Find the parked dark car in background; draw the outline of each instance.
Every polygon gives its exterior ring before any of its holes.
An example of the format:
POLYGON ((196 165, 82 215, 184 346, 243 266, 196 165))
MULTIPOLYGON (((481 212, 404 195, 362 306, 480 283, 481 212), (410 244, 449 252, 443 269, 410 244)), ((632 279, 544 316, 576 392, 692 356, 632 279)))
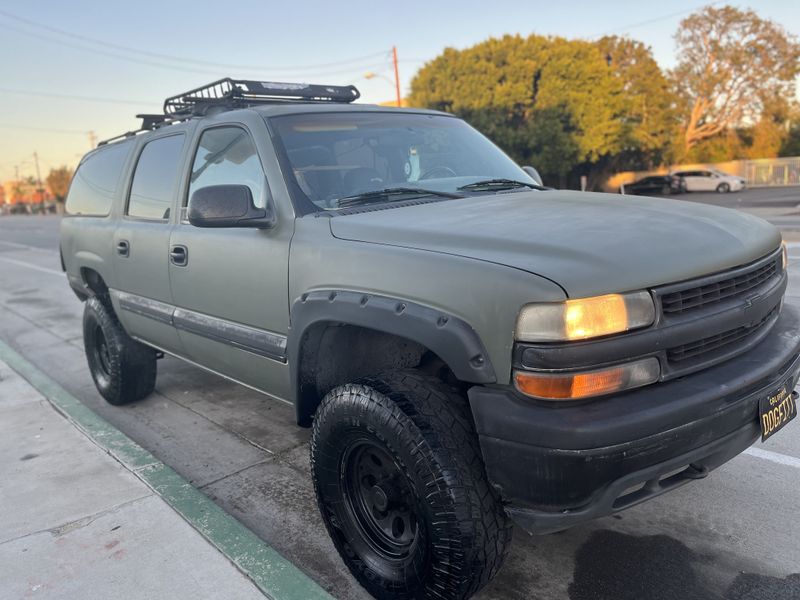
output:
POLYGON ((620 188, 620 193, 638 195, 667 195, 684 193, 686 190, 686 185, 683 178, 673 175, 661 175, 659 176, 649 176, 629 184, 625 185, 620 188))

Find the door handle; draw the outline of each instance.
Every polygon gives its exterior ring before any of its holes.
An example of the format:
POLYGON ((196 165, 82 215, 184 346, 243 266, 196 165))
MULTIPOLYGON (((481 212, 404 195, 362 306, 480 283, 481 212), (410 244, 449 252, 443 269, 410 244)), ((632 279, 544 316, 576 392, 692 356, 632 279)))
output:
POLYGON ((171 263, 177 266, 186 266, 188 262, 188 250, 185 246, 181 245, 176 245, 171 247, 170 252, 170 259, 171 263))
POLYGON ((130 248, 128 240, 118 240, 116 247, 117 254, 124 257, 128 257, 130 252, 130 248))

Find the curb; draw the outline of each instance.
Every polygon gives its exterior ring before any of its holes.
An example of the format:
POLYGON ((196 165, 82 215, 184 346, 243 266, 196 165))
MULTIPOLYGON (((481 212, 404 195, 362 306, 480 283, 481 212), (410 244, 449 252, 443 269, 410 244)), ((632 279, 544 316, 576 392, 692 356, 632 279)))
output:
POLYGON ((0 359, 26 380, 50 402, 52 406, 77 428, 146 484, 257 586, 265 596, 274 600, 333 600, 331 596, 308 576, 164 463, 95 413, 4 342, 0 340, 0 359))

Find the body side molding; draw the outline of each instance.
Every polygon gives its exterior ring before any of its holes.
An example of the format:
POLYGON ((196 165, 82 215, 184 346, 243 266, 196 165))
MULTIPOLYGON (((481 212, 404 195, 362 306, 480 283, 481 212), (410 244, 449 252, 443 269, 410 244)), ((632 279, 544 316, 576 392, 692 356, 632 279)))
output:
POLYGON ((282 362, 286 362, 286 352, 287 338, 283 335, 233 322, 227 320, 180 308, 170 304, 118 290, 109 290, 118 299, 120 309, 173 326, 177 329, 199 335, 227 345, 282 362))

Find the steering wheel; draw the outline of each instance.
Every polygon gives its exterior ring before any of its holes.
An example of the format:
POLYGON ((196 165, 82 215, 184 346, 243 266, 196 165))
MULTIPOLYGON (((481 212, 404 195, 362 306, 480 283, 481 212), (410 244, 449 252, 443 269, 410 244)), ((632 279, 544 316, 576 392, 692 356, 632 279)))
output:
POLYGON ((419 180, 424 180, 434 178, 433 174, 439 172, 443 172, 445 176, 449 176, 456 177, 457 173, 451 168, 443 165, 439 165, 430 169, 424 173, 420 175, 419 180))

